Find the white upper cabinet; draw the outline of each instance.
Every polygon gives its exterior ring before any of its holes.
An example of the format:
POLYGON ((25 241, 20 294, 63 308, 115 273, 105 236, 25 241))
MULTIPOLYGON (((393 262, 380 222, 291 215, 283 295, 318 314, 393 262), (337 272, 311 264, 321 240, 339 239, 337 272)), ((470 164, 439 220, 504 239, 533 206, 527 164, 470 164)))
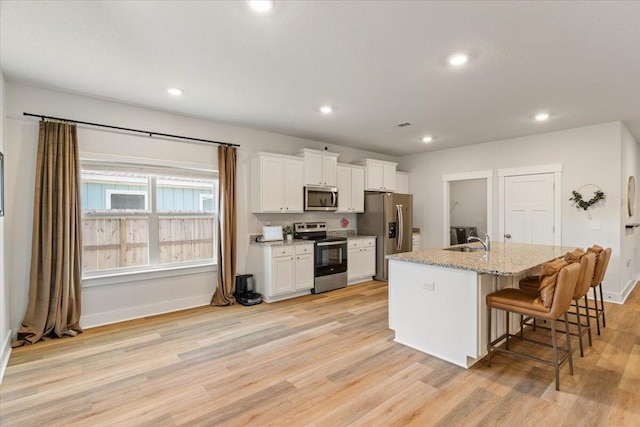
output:
POLYGON ((399 193, 408 194, 409 192, 409 174, 405 172, 401 172, 397 171, 396 174, 396 192, 399 193))
POLYGON ((365 167, 365 190, 370 191, 381 191, 392 192, 396 191, 396 169, 397 163, 389 162, 373 159, 364 159, 355 163, 365 167))
POLYGON ((251 207, 253 213, 290 213, 303 212, 303 185, 304 165, 302 160, 298 157, 259 152, 254 155, 251 161, 251 207))
POLYGON ((284 205, 283 203, 284 212, 303 212, 304 208, 304 186, 301 184, 304 172, 304 164, 300 159, 290 156, 286 156, 284 159, 284 205))
POLYGON ((302 149, 295 154, 304 158, 304 185, 329 186, 337 186, 337 159, 340 154, 325 151, 306 149, 302 149))
POLYGON ((337 169, 338 207, 337 212, 351 213, 358 212, 364 212, 364 168, 359 166, 338 164, 337 169))

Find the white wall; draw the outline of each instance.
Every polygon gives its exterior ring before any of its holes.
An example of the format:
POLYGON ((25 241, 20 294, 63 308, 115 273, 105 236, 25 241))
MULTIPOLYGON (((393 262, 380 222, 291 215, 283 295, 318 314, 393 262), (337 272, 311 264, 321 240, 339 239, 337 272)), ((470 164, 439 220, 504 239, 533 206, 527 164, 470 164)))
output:
MULTIPOLYGON (((6 85, 6 106, 7 156, 12 159, 6 171, 8 184, 7 203, 11 208, 6 217, 7 243, 13 249, 7 255, 7 280, 11 285, 10 324, 14 331, 20 326, 26 307, 30 259, 33 196, 37 143, 37 120, 23 117, 22 113, 26 112, 215 140, 241 145, 238 154, 238 234, 240 241, 238 256, 238 272, 251 272, 248 263, 248 237, 250 233, 260 233, 262 224, 270 221, 274 224, 282 224, 300 220, 326 220, 331 228, 339 228, 339 220, 344 216, 355 226, 355 215, 328 214, 272 215, 253 215, 249 209, 249 156, 256 151, 265 151, 290 154, 301 148, 327 149, 340 153, 339 162, 348 162, 367 157, 395 161, 395 158, 364 151, 340 147, 319 142, 205 120, 45 89, 8 81, 6 85)), ((81 325, 86 327, 106 323, 208 303, 215 288, 216 277, 212 271, 164 279, 141 280, 113 285, 94 286, 83 289, 81 325)), ((79 127, 79 141, 82 156, 120 156, 142 158, 151 161, 173 162, 217 168, 216 146, 172 141, 120 134, 97 129, 79 127)))
MULTIPOLYGON (((595 244, 613 248, 612 257, 604 283, 605 297, 612 301, 622 301, 627 282, 623 276, 621 261, 628 251, 621 246, 621 232, 624 228, 621 218, 622 189, 620 171, 623 152, 621 145, 621 122, 614 122, 562 131, 546 133, 403 157, 399 161, 399 167, 410 172, 411 191, 414 195, 414 225, 421 228, 423 247, 441 247, 442 225, 442 175, 493 169, 508 168, 561 163, 563 167, 562 178, 562 245, 585 247, 595 244), (587 183, 595 184, 602 188, 607 198, 603 205, 591 210, 591 220, 600 222, 600 230, 589 230, 589 218, 586 213, 575 208, 569 200, 572 191, 587 183), (416 188, 417 183, 421 183, 425 188, 416 188)), ((497 178, 494 178, 494 230, 498 230, 497 178)))
POLYGON ((640 207, 637 202, 640 185, 639 166, 638 168, 639 156, 638 144, 626 128, 621 123, 621 158, 620 177, 621 193, 623 197, 620 214, 621 218, 621 287, 622 298, 626 298, 631 291, 633 286, 638 278, 638 273, 639 265, 637 255, 638 241, 640 237, 640 228, 625 229, 625 225, 640 222, 640 215, 639 211, 640 207), (627 195, 628 181, 630 176, 634 176, 636 181, 636 191, 635 210, 633 217, 628 215, 628 200, 627 195))
MULTIPOLYGON (((11 331, 9 307, 9 290, 6 284, 6 263, 5 259, 6 255, 5 246, 5 217, 0 217, 0 382, 1 382, 7 365, 10 353, 11 331)), ((4 137, 5 125, 4 127, 5 81, 2 73, 0 70, 0 152, 6 154, 4 148, 4 137)), ((11 159, 5 158, 5 164, 11 159)), ((7 187, 5 182, 5 192, 7 187)))
MULTIPOLYGON (((450 197, 450 226, 476 226, 478 231, 487 231, 487 184, 486 179, 473 179, 471 180, 451 181, 449 191, 450 197)), ((482 237, 483 233, 477 234, 482 237)))

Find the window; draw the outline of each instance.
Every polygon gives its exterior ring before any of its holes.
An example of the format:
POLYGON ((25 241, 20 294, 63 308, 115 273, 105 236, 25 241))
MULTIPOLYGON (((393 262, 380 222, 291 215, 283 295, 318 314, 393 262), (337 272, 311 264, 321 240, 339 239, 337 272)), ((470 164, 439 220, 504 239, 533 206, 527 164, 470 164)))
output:
POLYGON ((208 264, 215 261, 215 217, 216 213, 217 175, 213 172, 174 168, 147 167, 129 164, 82 161, 82 194, 83 216, 82 224, 83 256, 83 275, 87 277, 106 274, 188 265, 208 264))
POLYGON ((147 191, 115 190, 106 190, 106 209, 137 209, 144 210, 148 209, 147 198, 147 191))

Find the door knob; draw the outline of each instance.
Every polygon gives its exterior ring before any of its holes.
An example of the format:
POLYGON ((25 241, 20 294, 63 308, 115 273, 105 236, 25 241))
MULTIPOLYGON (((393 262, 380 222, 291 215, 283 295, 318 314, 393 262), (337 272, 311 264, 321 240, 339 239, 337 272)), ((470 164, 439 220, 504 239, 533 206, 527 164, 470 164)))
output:
POLYGON ((505 238, 510 239, 511 238, 511 234, 505 234, 504 236, 505 238))

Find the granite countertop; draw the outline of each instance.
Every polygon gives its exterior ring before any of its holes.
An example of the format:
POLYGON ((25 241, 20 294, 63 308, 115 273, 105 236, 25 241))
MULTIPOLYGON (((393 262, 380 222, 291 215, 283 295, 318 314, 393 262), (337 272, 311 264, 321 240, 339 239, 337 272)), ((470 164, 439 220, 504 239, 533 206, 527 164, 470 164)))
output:
MULTIPOLYGON (((314 242, 309 240, 295 239, 291 241, 287 241, 286 239, 282 241, 258 242, 255 241, 255 237, 258 235, 251 235, 250 238, 250 245, 263 246, 293 246, 298 245, 313 244, 314 242)), ((349 240, 353 240, 368 239, 373 238, 376 240, 377 236, 362 235, 348 234, 335 234, 333 233, 328 236, 331 237, 345 237, 349 240)))
POLYGON ((298 239, 294 239, 290 241, 286 240, 280 241, 257 242, 253 239, 250 243, 251 245, 260 246, 286 246, 309 245, 313 245, 313 241, 298 239))
MULTIPOLYGON (((491 242, 491 249, 487 254, 483 251, 463 252, 450 251, 442 249, 433 249, 388 255, 386 259, 415 263, 467 270, 490 274, 506 276, 515 275, 558 257, 562 256, 576 248, 572 246, 553 246, 495 242, 491 242)), ((478 242, 473 244, 455 245, 456 246, 467 246, 482 247, 478 242)))

